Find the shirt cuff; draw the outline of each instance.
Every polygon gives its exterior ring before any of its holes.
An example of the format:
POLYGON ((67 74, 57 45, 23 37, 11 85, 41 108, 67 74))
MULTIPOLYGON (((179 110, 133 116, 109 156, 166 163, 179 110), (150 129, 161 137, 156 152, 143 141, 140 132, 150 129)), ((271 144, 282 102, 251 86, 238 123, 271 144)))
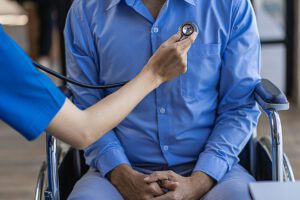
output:
POLYGON ((97 168, 100 172, 101 176, 104 177, 112 170, 118 166, 122 164, 126 164, 130 166, 132 166, 131 165, 123 150, 121 149, 114 148, 106 152, 99 157, 97 164, 97 168))
POLYGON ((218 157, 212 153, 202 152, 204 153, 201 153, 197 162, 194 168, 193 173, 198 172, 196 171, 201 171, 213 178, 218 182, 220 181, 227 172, 229 167, 227 162, 225 160, 218 157))

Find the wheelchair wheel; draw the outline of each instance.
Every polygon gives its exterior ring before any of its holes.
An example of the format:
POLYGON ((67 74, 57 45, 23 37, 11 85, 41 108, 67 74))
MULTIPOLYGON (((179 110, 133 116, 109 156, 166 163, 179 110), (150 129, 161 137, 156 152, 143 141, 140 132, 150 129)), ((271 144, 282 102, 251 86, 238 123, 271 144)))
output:
MULTIPOLYGON (((263 136, 265 137, 260 138, 259 142, 259 146, 263 148, 265 155, 267 155, 268 159, 267 163, 264 164, 267 164, 262 166, 265 166, 272 169, 273 168, 269 165, 271 164, 272 166, 272 149, 271 138, 269 137, 263 136)), ((290 164, 289 160, 285 153, 284 152, 283 163, 283 180, 286 181, 295 181, 291 165, 290 164)), ((268 174, 268 179, 270 178, 270 174, 268 174)), ((260 162, 261 164, 264 162, 260 162)), ((266 159, 266 156, 265 157, 266 159)))
POLYGON ((45 199, 44 194, 45 187, 46 183, 47 175, 46 177, 47 167, 46 162, 43 162, 43 163, 40 169, 36 185, 35 190, 35 198, 33 199, 37 200, 41 200, 45 199))

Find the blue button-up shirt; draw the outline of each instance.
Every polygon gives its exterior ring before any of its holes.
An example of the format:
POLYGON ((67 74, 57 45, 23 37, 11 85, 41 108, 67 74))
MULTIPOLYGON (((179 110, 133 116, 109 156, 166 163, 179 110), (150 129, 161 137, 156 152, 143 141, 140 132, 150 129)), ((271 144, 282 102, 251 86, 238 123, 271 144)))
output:
MULTIPOLYGON (((92 84, 107 84, 126 81, 131 79, 138 74, 149 59, 164 41, 177 32, 179 26, 183 23, 188 21, 196 23, 199 28, 199 36, 188 53, 188 69, 187 73, 171 81, 165 83, 146 97, 123 122, 92 145, 85 152, 87 163, 100 171, 103 176, 120 164, 128 164, 134 167, 176 166, 194 163, 193 171, 202 171, 219 181, 238 161, 238 155, 247 142, 256 125, 259 114, 252 93, 259 78, 260 64, 260 44, 255 17, 250 0, 167 0, 156 20, 151 14, 141 0, 108 0, 104 1, 94 0, 85 1, 81 0, 75 0, 68 16, 65 33, 68 73, 70 77, 92 84)), ((80 108, 85 109, 116 90, 111 89, 103 91, 85 89, 70 85, 74 93, 74 101, 80 108)))

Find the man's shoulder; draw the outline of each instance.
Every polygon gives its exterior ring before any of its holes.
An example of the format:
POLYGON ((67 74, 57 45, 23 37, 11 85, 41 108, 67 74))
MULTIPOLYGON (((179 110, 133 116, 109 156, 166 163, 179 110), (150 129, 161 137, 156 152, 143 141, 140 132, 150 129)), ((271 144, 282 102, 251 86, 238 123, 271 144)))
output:
POLYGON ((89 1, 83 0, 74 0, 70 9, 71 13, 73 11, 79 14, 82 13, 84 13, 86 15, 93 13, 95 10, 100 11, 104 11, 105 9, 105 4, 106 0, 102 1, 96 0, 87 0, 89 1))
POLYGON ((252 5, 251 0, 198 0, 195 2, 198 2, 197 5, 200 11, 201 10, 209 10, 214 12, 219 15, 228 16, 233 17, 240 11, 252 5))
POLYGON ((197 0, 198 2, 198 6, 203 6, 203 3, 209 6, 211 6, 219 8, 229 10, 227 9, 231 10, 234 9, 240 5, 243 1, 246 2, 251 0, 197 0))
POLYGON ((230 5, 230 8, 234 10, 239 8, 242 4, 245 5, 249 5, 253 4, 251 2, 251 0, 213 0, 220 4, 221 3, 223 3, 223 5, 230 5))
POLYGON ((248 0, 208 0, 208 1, 216 3, 219 3, 227 5, 235 5, 239 4, 243 1, 250 1, 248 0))

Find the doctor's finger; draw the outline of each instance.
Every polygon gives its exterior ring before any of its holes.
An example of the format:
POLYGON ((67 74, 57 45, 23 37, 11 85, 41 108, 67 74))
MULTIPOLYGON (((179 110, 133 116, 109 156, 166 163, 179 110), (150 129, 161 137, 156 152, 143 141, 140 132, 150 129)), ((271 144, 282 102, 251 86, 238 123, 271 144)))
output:
POLYGON ((181 33, 179 30, 178 32, 168 39, 164 44, 168 46, 169 45, 173 44, 179 41, 181 37, 181 33))
POLYGON ((176 43, 178 47, 184 50, 186 49, 188 50, 195 41, 197 39, 198 33, 196 32, 195 31, 192 35, 183 40, 179 41, 176 43))

